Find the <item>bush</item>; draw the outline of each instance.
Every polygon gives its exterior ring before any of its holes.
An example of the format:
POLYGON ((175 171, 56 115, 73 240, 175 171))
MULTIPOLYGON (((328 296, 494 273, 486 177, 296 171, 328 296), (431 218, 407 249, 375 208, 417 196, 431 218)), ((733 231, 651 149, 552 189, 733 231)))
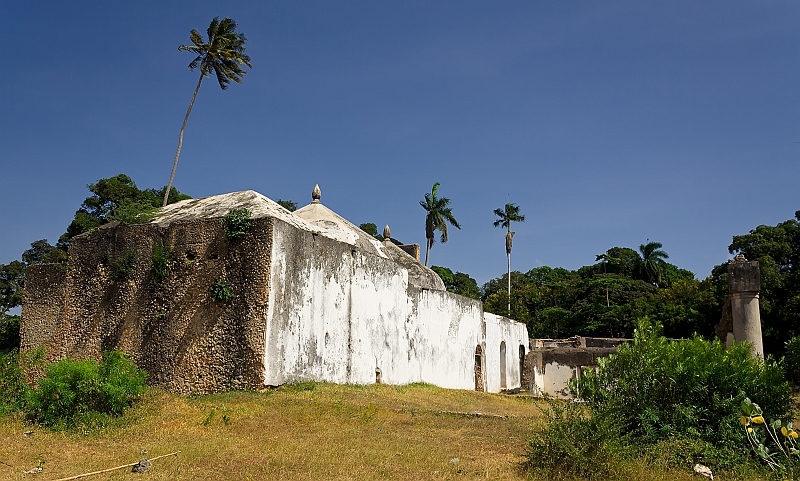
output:
POLYGON ((26 391, 27 387, 24 381, 23 372, 19 360, 19 351, 15 349, 4 355, 0 355, 0 415, 13 411, 17 411, 20 407, 26 391))
POLYGON ((7 351, 20 347, 20 316, 10 316, 0 313, 0 352, 7 351))
POLYGON ((800 385, 800 337, 793 337, 788 341, 786 341, 785 346, 784 364, 788 378, 796 385, 800 385))
POLYGON ((633 343, 619 347, 617 353, 601 360, 597 373, 590 371, 572 387, 587 403, 593 417, 616 419, 621 431, 629 434, 632 441, 641 444, 654 444, 666 439, 680 439, 701 440, 705 445, 698 454, 696 461, 723 466, 736 463, 743 450, 739 419, 739 408, 747 394, 773 417, 784 417, 790 413, 790 390, 780 366, 773 362, 751 357, 750 344, 738 343, 727 350, 717 341, 708 341, 698 337, 680 341, 668 341, 644 321, 636 331, 633 343))
POLYGON ((102 425, 108 416, 120 416, 145 390, 145 373, 137 368, 121 351, 104 352, 102 362, 91 360, 76 360, 66 359, 47 366, 45 377, 38 382, 39 390, 27 390, 24 409, 28 419, 55 429, 62 429, 85 425, 102 425))
POLYGON ((221 278, 217 278, 209 288, 212 301, 217 302, 228 302, 236 297, 231 288, 232 286, 230 282, 221 278))
POLYGON ((130 250, 125 252, 123 256, 117 258, 112 262, 113 276, 116 279, 120 279, 134 272, 136 265, 136 256, 135 252, 130 250))
POLYGON ((625 446, 624 439, 613 419, 588 415, 586 407, 574 402, 564 402, 547 398, 548 408, 543 411, 549 422, 542 428, 535 431, 529 439, 530 449, 526 455, 527 459, 525 464, 528 469, 540 469, 551 475, 567 474, 586 479, 592 479, 608 477, 618 463, 618 458, 625 446))
POLYGON ((169 264, 174 260, 174 253, 167 247, 166 247, 161 243, 154 243, 152 249, 152 268, 151 273, 153 282, 157 284, 161 282, 166 277, 169 264))
POLYGON ((251 219, 252 215, 251 211, 245 208, 231 210, 221 220, 222 228, 229 240, 234 240, 242 236, 252 227, 253 223, 251 219))

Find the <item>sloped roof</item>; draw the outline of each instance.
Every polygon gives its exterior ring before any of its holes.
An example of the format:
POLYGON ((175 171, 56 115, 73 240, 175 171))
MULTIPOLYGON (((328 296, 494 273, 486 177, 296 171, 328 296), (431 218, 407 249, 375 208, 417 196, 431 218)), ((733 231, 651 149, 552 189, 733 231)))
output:
POLYGON ((161 209, 158 216, 151 222, 163 227, 177 221, 188 221, 212 218, 221 218, 234 209, 245 208, 251 211, 253 218, 271 217, 279 219, 302 230, 313 232, 356 247, 365 252, 392 260, 409 271, 409 283, 424 288, 438 290, 445 290, 445 286, 437 274, 421 264, 414 258, 390 242, 381 242, 376 239, 319 202, 318 197, 311 203, 293 213, 260 193, 250 190, 186 200, 171 204, 161 209))
POLYGON ((314 227, 293 215, 290 211, 263 195, 252 190, 236 192, 201 198, 190 199, 167 205, 160 210, 157 216, 152 222, 161 226, 166 226, 176 221, 187 221, 223 217, 233 209, 246 208, 251 212, 253 218, 272 217, 277 218, 302 229, 316 231, 314 227))

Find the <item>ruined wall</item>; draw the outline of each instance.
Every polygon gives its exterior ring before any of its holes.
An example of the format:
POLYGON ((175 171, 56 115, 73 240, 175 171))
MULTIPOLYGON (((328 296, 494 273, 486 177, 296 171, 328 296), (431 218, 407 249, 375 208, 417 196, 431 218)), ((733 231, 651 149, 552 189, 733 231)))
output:
POLYGON ((263 343, 268 303, 272 218, 255 219, 254 228, 241 239, 229 242, 216 219, 174 223, 165 228, 153 224, 101 228, 90 234, 74 238, 70 247, 68 269, 60 274, 51 266, 32 266, 27 273, 21 332, 23 350, 44 345, 48 361, 64 358, 99 358, 103 350, 122 349, 140 367, 148 372, 150 382, 175 392, 208 392, 259 387, 263 380, 263 343), (174 256, 163 280, 156 282, 153 277, 153 247, 155 243, 167 246, 174 256), (215 302, 210 299, 209 286, 219 278, 228 280, 236 297, 229 303, 215 302), (127 255, 132 261, 127 275, 120 272, 127 255))
MULTIPOLYGON (((595 369, 599 358, 605 357, 616 352, 616 346, 612 347, 545 347, 531 350, 525 359, 525 369, 530 371, 526 378, 530 379, 530 385, 525 387, 534 393, 543 394, 558 398, 570 398, 572 394, 568 385, 571 380, 579 378, 586 369, 595 369)), ((584 344, 599 344, 604 345, 619 344, 616 340, 604 339, 582 338, 584 344)))
POLYGON ((450 388, 474 389, 474 347, 483 339, 482 306, 479 302, 446 292, 409 286, 407 271, 390 260, 364 253, 349 245, 276 221, 273 240, 270 309, 265 355, 265 384, 272 385, 306 379, 344 383, 370 384, 380 378, 383 383, 400 384, 422 381, 450 388))

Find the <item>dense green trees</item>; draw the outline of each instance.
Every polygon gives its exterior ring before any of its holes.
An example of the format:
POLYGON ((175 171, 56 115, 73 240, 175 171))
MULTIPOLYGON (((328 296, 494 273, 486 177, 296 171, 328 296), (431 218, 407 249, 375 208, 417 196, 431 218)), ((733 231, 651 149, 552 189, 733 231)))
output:
MULTIPOLYGON (((158 190, 154 189, 140 190, 132 179, 124 174, 119 174, 113 177, 101 179, 95 184, 88 184, 87 188, 93 194, 85 199, 66 231, 59 239, 58 246, 65 250, 74 236, 90 231, 102 225, 115 220, 125 223, 133 223, 146 220, 148 215, 156 210, 161 204, 166 188, 158 190)), ((169 187, 168 204, 191 198, 190 196, 180 193, 173 187, 169 187)))
MULTIPOLYGON (((790 219, 773 226, 761 225, 744 235, 734 236, 729 248, 731 254, 744 254, 747 259, 759 261, 761 273, 761 285, 760 302, 765 352, 782 352, 784 343, 793 337, 800 336, 800 211, 796 211, 794 219, 790 219)), ((712 270, 712 278, 722 292, 727 284, 727 264, 721 264, 712 270)))
POLYGON ((696 332, 709 337, 714 333, 713 327, 719 320, 722 302, 711 280, 697 281, 691 272, 663 261, 667 253, 660 251, 661 243, 650 243, 641 246, 644 253, 649 254, 651 263, 649 268, 644 256, 629 248, 615 247, 596 257, 599 262, 571 271, 561 268, 539 267, 525 273, 511 272, 512 296, 509 310, 504 290, 508 275, 490 281, 483 286, 483 299, 487 311, 508 316, 528 324, 530 334, 535 337, 567 337, 578 334, 599 336, 628 337, 632 335, 636 320, 646 316, 661 323, 668 337, 687 337, 696 332))
POLYGON ((250 57, 245 54, 245 47, 246 39, 244 35, 235 31, 237 27, 236 22, 227 17, 220 21, 216 16, 211 22, 207 30, 208 42, 204 40, 201 33, 196 29, 192 29, 190 39, 193 45, 185 45, 179 46, 178 51, 186 51, 197 55, 187 67, 193 71, 199 67, 200 71, 199 79, 183 121, 179 136, 179 141, 171 173, 163 199, 162 207, 169 203, 169 197, 167 193, 171 189, 181 150, 185 128, 195 100, 204 78, 214 74, 222 90, 226 90, 231 81, 241 84, 243 77, 247 72, 242 69, 240 65, 245 65, 251 68, 250 57))
POLYGON ((447 291, 467 297, 475 299, 480 299, 481 295, 481 291, 477 284, 476 280, 472 278, 467 274, 460 272, 454 273, 448 268, 437 266, 432 266, 431 269, 438 274, 443 281, 447 291))

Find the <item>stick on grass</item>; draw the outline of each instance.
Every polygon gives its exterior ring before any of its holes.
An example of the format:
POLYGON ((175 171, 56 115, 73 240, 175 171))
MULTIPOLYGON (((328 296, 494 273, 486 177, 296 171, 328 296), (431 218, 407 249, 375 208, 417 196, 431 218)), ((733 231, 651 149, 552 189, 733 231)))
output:
MULTIPOLYGON (((140 462, 138 461, 136 462, 116 467, 73 476, 64 478, 58 479, 54 481, 68 481, 90 476, 109 472, 130 467, 134 466, 140 462)), ((181 451, 177 451, 172 453, 159 456, 153 458, 149 458, 150 461, 169 456, 177 455, 181 451)))

